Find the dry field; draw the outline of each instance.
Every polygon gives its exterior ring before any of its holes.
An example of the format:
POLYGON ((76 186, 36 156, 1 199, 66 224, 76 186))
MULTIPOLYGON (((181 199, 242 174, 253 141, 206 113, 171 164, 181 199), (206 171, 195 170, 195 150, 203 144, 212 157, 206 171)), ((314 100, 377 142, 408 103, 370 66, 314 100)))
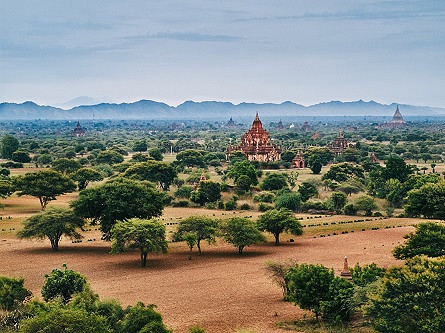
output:
MULTIPOLYGON (((74 244, 67 240, 62 241, 59 253, 52 253, 48 242, 17 240, 14 233, 20 228, 20 220, 39 210, 38 199, 14 196, 3 201, 7 206, 1 211, 0 232, 0 275, 25 276, 27 286, 39 297, 45 274, 63 263, 87 276, 94 290, 104 299, 116 298, 126 305, 139 301, 156 304, 169 327, 176 332, 187 332, 190 325, 199 324, 210 332, 233 332, 238 328, 250 329, 254 332, 283 332, 275 325, 280 322, 302 317, 304 313, 292 304, 283 302, 280 289, 272 283, 264 269, 266 261, 292 261, 324 264, 339 273, 342 269, 343 257, 347 255, 351 264, 375 262, 387 267, 398 263, 391 255, 392 248, 403 241, 403 236, 414 229, 410 226, 422 220, 410 219, 388 219, 374 218, 370 221, 353 221, 368 219, 361 217, 335 216, 317 216, 298 214, 305 226, 305 236, 295 238, 295 242, 289 242, 290 236, 282 236, 282 246, 273 246, 271 238, 267 244, 247 248, 244 255, 239 256, 235 248, 220 241, 215 245, 203 244, 203 253, 201 257, 195 253, 191 261, 187 260, 188 249, 181 243, 171 243, 168 255, 150 255, 146 268, 139 267, 139 255, 134 252, 116 255, 109 254, 110 244, 100 240, 100 233, 93 227, 85 233, 84 242, 74 244)), ((197 208, 174 208, 168 207, 161 218, 170 232, 174 230, 175 224, 185 217, 198 214, 224 218, 235 216, 257 217, 260 213, 242 211, 230 212, 197 208)), ((61 197, 49 205, 67 205, 77 194, 70 194, 61 197)))

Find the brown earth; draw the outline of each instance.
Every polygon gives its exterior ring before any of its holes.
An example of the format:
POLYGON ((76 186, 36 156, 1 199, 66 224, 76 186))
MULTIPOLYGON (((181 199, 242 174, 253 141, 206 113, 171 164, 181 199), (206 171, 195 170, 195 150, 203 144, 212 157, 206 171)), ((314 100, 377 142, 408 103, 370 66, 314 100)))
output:
MULTIPOLYGON (((284 332, 276 327, 277 322, 294 319, 302 316, 303 312, 293 305, 282 301, 281 290, 273 284, 264 269, 266 260, 281 261, 294 260, 298 262, 319 263, 335 269, 337 274, 341 271, 345 254, 349 257, 350 265, 375 262, 385 268, 398 263, 390 254, 394 246, 403 241, 403 235, 414 230, 410 227, 359 232, 316 239, 306 236, 297 238, 295 243, 286 242, 290 237, 284 236, 282 245, 277 247, 271 243, 247 248, 242 256, 238 255, 235 248, 227 244, 203 245, 203 253, 200 257, 195 253, 191 261, 187 260, 187 249, 182 243, 171 244, 169 255, 150 255, 147 268, 140 268, 138 252, 110 255, 110 245, 99 240, 73 244, 69 241, 62 242, 59 253, 51 253, 48 241, 43 242, 19 240, 12 238, 0 238, 0 275, 25 277, 27 286, 38 296, 44 280, 43 275, 63 263, 87 276, 94 290, 104 299, 116 298, 125 305, 140 302, 156 304, 168 326, 176 332, 187 332, 190 326, 198 324, 211 332, 232 332, 239 328, 251 329, 256 332, 284 332)), ((94 232, 88 236, 100 238, 99 232, 94 232)))

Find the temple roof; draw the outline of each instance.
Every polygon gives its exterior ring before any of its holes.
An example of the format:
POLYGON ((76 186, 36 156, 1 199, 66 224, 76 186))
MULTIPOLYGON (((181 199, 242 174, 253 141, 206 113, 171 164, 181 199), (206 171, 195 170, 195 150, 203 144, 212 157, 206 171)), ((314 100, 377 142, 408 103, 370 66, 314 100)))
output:
POLYGON ((405 123, 403 118, 399 110, 399 108, 397 104, 397 108, 392 119, 391 123, 403 124, 405 123))

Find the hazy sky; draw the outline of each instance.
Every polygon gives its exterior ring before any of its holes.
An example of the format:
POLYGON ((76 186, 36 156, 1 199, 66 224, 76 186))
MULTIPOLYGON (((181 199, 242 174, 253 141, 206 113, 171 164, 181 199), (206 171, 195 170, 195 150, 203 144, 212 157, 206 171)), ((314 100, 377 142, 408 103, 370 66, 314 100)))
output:
POLYGON ((117 102, 153 99, 175 105, 187 100, 208 100, 270 102, 294 101, 306 105, 324 101, 339 100, 347 101, 360 99, 445 107, 445 0, 353 1, 306 1, 254 0, 250 1, 168 0, 144 1, 42 0, 36 1, 0 0, 0 101, 22 102, 28 100, 49 104, 61 103, 79 96, 90 96, 96 99, 117 102))

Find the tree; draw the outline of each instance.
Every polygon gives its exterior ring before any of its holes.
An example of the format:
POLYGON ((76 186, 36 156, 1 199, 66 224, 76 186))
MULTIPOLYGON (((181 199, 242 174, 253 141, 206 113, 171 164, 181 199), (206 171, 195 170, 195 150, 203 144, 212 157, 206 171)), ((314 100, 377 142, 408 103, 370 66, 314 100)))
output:
POLYGON ((42 312, 37 315, 27 319, 24 319, 20 324, 20 332, 23 333, 48 332, 57 333, 67 332, 86 333, 111 333, 112 331, 108 326, 106 318, 97 314, 89 312, 83 309, 78 309, 69 307, 67 308, 53 306, 48 308, 48 311, 42 312))
POLYGON ((365 215, 369 216, 372 215, 372 211, 376 209, 377 205, 374 199, 374 198, 371 197, 367 195, 362 195, 357 198, 354 204, 354 207, 359 211, 364 211, 365 215))
POLYGON ((32 293, 28 289, 24 288, 24 278, 11 278, 3 276, 0 276, 0 310, 11 311, 15 309, 19 305, 32 296, 32 293))
POLYGON ((14 179, 14 186, 17 191, 19 196, 26 195, 37 197, 39 200, 41 205, 41 209, 44 210, 49 202, 56 199, 56 197, 65 193, 73 192, 76 188, 75 182, 68 177, 54 170, 46 170, 32 173, 28 173, 22 176, 19 176, 14 179))
POLYGON ((37 157, 37 163, 40 165, 48 165, 52 163, 52 158, 50 154, 42 154, 37 157))
POLYGON ((150 157, 157 161, 161 161, 163 160, 163 156, 161 150, 157 148, 151 148, 149 152, 150 157))
POLYGON ((354 148, 348 148, 342 151, 341 156, 345 162, 352 162, 356 163, 358 162, 360 158, 360 154, 358 150, 354 148))
POLYGON ((406 243, 398 246, 394 249, 394 256, 398 259, 403 259, 412 258, 418 255, 425 255, 429 257, 439 257, 445 255, 445 226, 437 223, 429 222, 421 223, 415 226, 416 230, 415 232, 404 236, 407 241, 406 243))
POLYGON ((434 163, 433 163, 430 165, 432 169, 432 173, 435 173, 435 167, 438 166, 434 163))
POLYGON ((140 250, 141 266, 145 268, 148 253, 166 253, 168 246, 165 234, 165 226, 155 219, 145 220, 134 218, 129 220, 117 222, 111 230, 111 237, 113 240, 112 249, 112 253, 117 253, 124 252, 126 248, 135 248, 140 250))
POLYGON ((123 177, 125 177, 137 180, 145 180, 154 182, 158 183, 160 187, 164 190, 168 190, 173 181, 177 176, 177 171, 169 164, 157 161, 148 161, 134 164, 130 167, 124 172, 123 177))
POLYGON ((140 152, 147 151, 148 147, 146 140, 140 140, 135 142, 132 148, 132 150, 136 152, 140 152))
POLYGON ((78 169, 72 176, 73 179, 78 182, 78 187, 80 191, 85 189, 91 181, 99 181, 103 180, 104 176, 101 172, 92 168, 85 168, 78 169))
POLYGON ((341 192, 333 192, 331 195, 330 199, 329 199, 332 206, 335 211, 340 212, 346 204, 347 202, 347 195, 341 192))
POLYGON ((176 157, 178 164, 184 167, 196 167, 205 168, 206 164, 204 160, 204 153, 200 151, 192 149, 187 149, 177 154, 176 157))
POLYGON ((350 179, 352 180, 345 181, 338 185, 337 190, 346 194, 347 195, 351 195, 354 193, 358 193, 365 189, 364 188, 363 184, 359 181, 355 179, 350 179))
POLYGON ((284 193, 276 198, 275 204, 277 209, 281 209, 282 208, 287 209, 291 211, 297 211, 301 209, 301 197, 299 193, 290 192, 288 193, 284 193))
POLYGON ((230 219, 224 223, 223 227, 222 227, 224 239, 238 248, 238 253, 242 255, 244 247, 263 242, 267 239, 265 237, 261 232, 253 221, 246 218, 235 217, 230 219))
POLYGON ((322 169, 322 165, 320 157, 317 155, 312 155, 309 160, 308 162, 311 170, 313 174, 320 174, 320 173, 322 169))
POLYGON ((307 182, 302 182, 298 189, 298 194, 299 192, 302 201, 305 202, 311 198, 319 195, 318 189, 317 188, 313 183, 309 182, 305 181, 307 182))
POLYGON ((103 151, 98 154, 96 158, 96 162, 99 164, 107 164, 112 165, 116 164, 121 163, 124 161, 124 157, 119 153, 113 150, 106 150, 108 151, 103 151))
POLYGON ((332 165, 328 171, 322 176, 322 180, 329 179, 339 182, 343 182, 348 180, 352 178, 363 179, 364 177, 364 171, 363 167, 349 163, 345 162, 344 163, 340 163, 332 165))
POLYGON ((0 177, 0 198, 5 198, 12 194, 13 192, 13 184, 10 178, 9 177, 1 176, 0 177))
POLYGON ((197 238, 196 244, 198 249, 199 254, 201 254, 201 247, 200 242, 203 240, 208 240, 209 243, 215 242, 215 239, 218 234, 219 221, 215 219, 210 218, 203 216, 191 216, 180 222, 177 230, 173 237, 176 241, 180 241, 184 240, 184 235, 190 233, 194 233, 197 238))
POLYGON ((429 333, 430 332, 445 332, 445 259, 431 258, 419 256, 412 259, 407 260, 404 266, 397 266, 390 269, 380 282, 371 298, 370 304, 366 310, 366 314, 370 316, 373 328, 378 332, 386 332, 390 333, 409 332, 429 333))
POLYGON ((188 246, 190 250, 188 258, 190 261, 192 258, 192 251, 197 242, 197 237, 196 233, 192 232, 187 232, 182 235, 182 239, 185 241, 188 246))
POLYGON ((355 284, 359 286, 364 287, 376 281, 380 278, 384 276, 386 269, 378 266, 374 263, 363 266, 360 266, 358 262, 354 267, 350 268, 351 276, 355 284))
POLYGON ((246 175, 241 175, 235 180, 236 190, 239 194, 243 194, 250 191, 251 183, 251 179, 246 175))
POLYGON ((282 232, 286 232, 290 233, 294 235, 302 235, 303 229, 299 221, 289 210, 285 209, 273 209, 266 212, 259 217, 257 222, 259 230, 265 231, 269 232, 273 234, 275 238, 275 245, 279 245, 279 237, 282 232))
POLYGON ((321 265, 305 264, 296 265, 289 268, 286 278, 288 286, 288 300, 292 301, 302 309, 311 310, 315 313, 317 320, 323 315, 335 321, 343 321, 349 317, 353 292, 353 285, 345 279, 335 277, 334 271, 321 265))
POLYGON ((219 183, 212 181, 208 180, 206 181, 201 181, 197 190, 191 193, 190 200, 194 202, 199 203, 201 206, 208 202, 214 202, 218 201, 221 197, 221 186, 219 183))
POLYGON ((52 169, 59 172, 63 174, 71 174, 75 172, 79 169, 81 168, 81 164, 78 161, 66 158, 56 159, 52 164, 52 169))
POLYGON ((0 143, 1 155, 4 159, 10 159, 12 158, 12 154, 19 148, 19 142, 17 139, 10 135, 4 135, 0 143))
POLYGON ((131 307, 127 310, 124 318, 121 323, 121 332, 130 333, 171 333, 171 331, 167 330, 162 320, 162 316, 154 310, 156 305, 150 305, 146 306, 142 303, 138 302, 136 306, 131 307))
POLYGON ((22 150, 18 150, 12 153, 12 160, 16 162, 27 163, 28 163, 32 160, 31 159, 28 152, 22 150))
POLYGON ((422 186, 418 189, 414 189, 408 192, 407 203, 404 208, 406 215, 412 217, 417 217, 422 215, 426 218, 432 218, 445 220, 445 181, 441 181, 436 184, 428 183, 422 186))
POLYGON ((410 166, 406 164, 402 158, 398 156, 390 156, 386 162, 385 168, 383 169, 382 174, 384 180, 394 179, 398 179, 402 183, 407 180, 409 175, 413 173, 413 172, 410 166))
POLYGON ((42 295, 45 301, 49 301, 57 297, 60 297, 62 302, 66 304, 69 302, 74 294, 81 292, 87 288, 88 288, 88 285, 86 277, 75 271, 68 269, 66 264, 63 264, 63 270, 58 269, 56 268, 52 270, 50 274, 45 274, 45 281, 42 287, 42 295))
POLYGON ((251 181, 251 185, 257 185, 258 183, 258 179, 257 172, 253 164, 246 160, 241 160, 243 161, 238 161, 229 167, 226 173, 227 177, 233 179, 234 179, 235 183, 236 181, 241 175, 245 175, 249 177, 251 181))
POLYGON ((84 218, 91 219, 93 224, 99 223, 104 234, 105 238, 109 238, 111 230, 116 221, 124 221, 135 217, 143 219, 148 219, 161 215, 165 204, 165 196, 148 184, 144 182, 138 182, 123 178, 117 178, 99 186, 81 191, 78 200, 70 203, 76 215, 84 218))
POLYGON ((271 191, 275 190, 279 190, 283 188, 287 188, 288 187, 287 178, 285 174, 277 173, 267 173, 266 176, 261 185, 261 189, 264 190, 271 191))
POLYGON ((71 210, 59 208, 50 208, 26 219, 22 230, 17 234, 21 238, 35 238, 40 239, 49 238, 53 251, 58 251, 59 243, 60 240, 63 235, 71 239, 79 239, 83 237, 77 231, 77 229, 82 228, 85 223, 84 220, 74 214, 71 210))

